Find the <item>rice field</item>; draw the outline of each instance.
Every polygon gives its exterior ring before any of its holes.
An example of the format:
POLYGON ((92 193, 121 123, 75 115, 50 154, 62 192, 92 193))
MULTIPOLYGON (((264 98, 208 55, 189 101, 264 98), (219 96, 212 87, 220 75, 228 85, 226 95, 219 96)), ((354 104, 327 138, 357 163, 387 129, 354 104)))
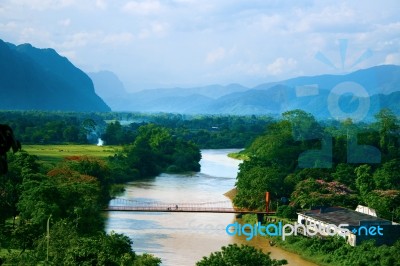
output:
POLYGON ((26 145, 22 144, 22 149, 32 155, 36 155, 41 162, 52 163, 56 163, 62 161, 65 157, 74 156, 87 156, 101 158, 105 158, 113 155, 122 147, 114 146, 98 146, 94 144, 88 145, 65 144, 63 145, 26 145))

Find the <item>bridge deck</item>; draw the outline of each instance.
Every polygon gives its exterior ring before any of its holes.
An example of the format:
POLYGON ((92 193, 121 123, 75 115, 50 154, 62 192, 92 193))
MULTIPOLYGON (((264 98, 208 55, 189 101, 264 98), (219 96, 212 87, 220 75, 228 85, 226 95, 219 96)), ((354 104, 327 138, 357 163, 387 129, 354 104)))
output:
POLYGON ((198 213, 196 212, 203 213, 228 213, 251 214, 261 214, 274 215, 275 212, 251 211, 247 210, 242 210, 231 208, 226 208, 204 207, 184 207, 186 206, 175 208, 177 207, 164 207, 154 206, 150 207, 136 206, 109 206, 103 210, 106 211, 115 211, 138 212, 181 212, 198 213))
POLYGON ((122 198, 116 198, 110 201, 110 206, 104 209, 104 211, 114 211, 137 212, 177 212, 200 213, 227 213, 250 214, 263 214, 272 215, 276 212, 253 211, 242 209, 232 207, 231 201, 206 202, 198 203, 185 203, 181 202, 177 203, 171 203, 152 201, 130 200, 122 198))

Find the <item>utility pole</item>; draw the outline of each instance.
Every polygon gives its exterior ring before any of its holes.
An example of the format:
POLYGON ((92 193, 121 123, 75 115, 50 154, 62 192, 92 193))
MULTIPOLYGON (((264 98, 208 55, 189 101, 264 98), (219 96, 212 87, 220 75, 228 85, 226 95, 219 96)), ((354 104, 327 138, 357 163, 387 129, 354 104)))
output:
POLYGON ((50 232, 49 233, 50 225, 50 220, 52 215, 50 215, 47 221, 47 236, 46 234, 47 242, 47 253, 46 264, 48 264, 49 258, 49 248, 50 232))

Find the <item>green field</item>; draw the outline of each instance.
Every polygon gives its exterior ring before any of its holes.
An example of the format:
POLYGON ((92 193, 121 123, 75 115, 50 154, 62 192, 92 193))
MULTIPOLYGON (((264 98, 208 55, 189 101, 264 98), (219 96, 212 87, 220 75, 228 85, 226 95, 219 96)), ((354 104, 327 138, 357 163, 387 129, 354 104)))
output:
POLYGON ((62 161, 65 157, 74 156, 87 156, 101 158, 105 158, 114 155, 118 149, 122 147, 114 146, 108 146, 86 145, 66 144, 64 145, 23 145, 21 149, 28 152, 29 154, 38 156, 40 161, 50 163, 56 163, 62 161))

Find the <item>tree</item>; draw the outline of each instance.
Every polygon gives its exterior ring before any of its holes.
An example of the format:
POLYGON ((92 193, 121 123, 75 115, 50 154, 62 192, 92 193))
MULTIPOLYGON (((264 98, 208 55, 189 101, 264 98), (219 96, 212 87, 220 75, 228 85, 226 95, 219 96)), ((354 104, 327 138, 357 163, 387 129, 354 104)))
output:
POLYGON ((131 248, 132 242, 127 236, 112 232, 108 234, 101 232, 87 236, 81 236, 76 229, 75 224, 65 219, 52 223, 50 229, 50 237, 48 240, 45 235, 39 238, 29 252, 24 253, 19 256, 11 256, 5 261, 14 265, 44 265, 48 255, 50 265, 90 265, 113 266, 122 265, 145 266, 157 266, 161 263, 160 259, 148 254, 138 255, 131 248), (47 244, 49 240, 49 247, 47 244))
POLYGON ((372 177, 371 170, 371 166, 367 165, 360 165, 362 166, 358 166, 355 170, 356 178, 356 187, 361 195, 361 196, 365 195, 370 191, 372 191, 375 187, 374 181, 372 177))
POLYGON ((255 158, 254 160, 243 162, 240 167, 240 171, 237 177, 236 187, 238 192, 234 199, 235 206, 248 208, 252 210, 256 209, 265 210, 265 192, 269 191, 271 194, 271 199, 276 200, 285 195, 284 181, 285 173, 283 169, 279 167, 257 165, 255 158))
POLYGON ((375 115, 379 129, 380 137, 380 146, 382 150, 386 152, 393 148, 396 144, 395 141, 396 137, 396 133, 398 133, 399 128, 398 121, 395 114, 389 109, 383 109, 375 115))
POLYGON ((114 181, 112 177, 111 172, 109 167, 105 161, 101 159, 87 156, 71 156, 66 158, 65 159, 65 167, 69 168, 83 175, 91 176, 96 178, 100 185, 101 191, 101 203, 107 204, 110 199, 110 189, 111 185, 114 181))
POLYGON ((231 245, 221 247, 221 251, 214 252, 210 254, 210 256, 204 258, 196 263, 197 266, 229 266, 233 265, 248 266, 252 266, 256 265, 261 266, 278 266, 287 264, 287 260, 279 260, 271 259, 269 253, 264 253, 260 250, 258 250, 253 247, 247 245, 243 245, 239 246, 236 244, 229 244, 231 245))
POLYGON ((108 124, 105 132, 101 137, 105 142, 108 145, 114 145, 121 144, 122 142, 123 134, 123 130, 122 126, 119 121, 115 121, 108 124))
POLYGON ((37 162, 37 157, 22 151, 18 153, 14 154, 10 154, 9 159, 9 171, 4 175, 0 175, 0 225, 7 217, 13 217, 15 222, 15 218, 18 214, 17 208, 17 204, 20 199, 21 193, 21 186, 24 180, 36 176, 39 172, 39 165, 37 162))
POLYGON ((296 208, 295 208, 291 206, 285 205, 281 205, 283 206, 279 206, 277 210, 276 215, 279 217, 290 219, 296 219, 297 217, 297 215, 296 208))
POLYGON ((339 163, 335 168, 335 172, 332 173, 332 175, 333 179, 348 186, 352 189, 355 189, 355 181, 356 177, 354 172, 355 168, 353 165, 343 163, 339 163))
POLYGON ((370 207, 376 210, 379 216, 379 217, 383 217, 389 220, 393 220, 398 221, 400 220, 400 190, 396 190, 390 189, 392 190, 374 190, 364 196, 364 200, 368 205, 370 207))
POLYGON ((378 169, 374 172, 373 177, 374 182, 377 189, 385 190, 394 189, 400 189, 400 159, 394 159, 385 163, 378 169))
POLYGON ((102 221, 99 211, 101 207, 100 196, 100 186, 95 177, 81 174, 68 168, 56 168, 50 171, 47 176, 42 176, 40 180, 35 180, 25 179, 22 185, 22 193, 18 205, 18 209, 20 212, 21 220, 36 224, 44 227, 49 216, 52 215, 52 220, 67 219, 74 223, 79 231, 89 234, 98 231, 102 225, 102 221))
POLYGON ((168 129, 153 124, 150 124, 139 127, 138 134, 134 142, 124 148, 122 152, 109 159, 111 169, 117 171, 118 176, 122 176, 121 180, 130 180, 141 177, 148 177, 155 176, 163 172, 168 172, 199 171, 201 155, 199 148, 194 143, 174 137, 168 129), (123 171, 130 173, 130 177, 124 176, 123 171))
POLYGON ((328 182, 321 180, 315 180, 310 178, 306 180, 302 181, 296 185, 296 187, 291 196, 291 200, 293 204, 302 208, 309 208, 317 206, 349 206, 354 207, 356 201, 356 197, 349 188, 342 184, 336 181, 328 182))
POLYGON ((7 153, 11 148, 14 153, 21 149, 21 144, 15 139, 13 131, 10 126, 2 124, 0 124, 0 175, 7 173, 8 169, 7 158, 7 153))
POLYGON ((298 110, 287 111, 282 114, 283 118, 291 123, 294 140, 298 140, 303 141, 309 140, 318 139, 322 138, 323 134, 322 128, 311 114, 306 112, 302 110, 296 109, 298 110))
POLYGON ((247 154, 251 157, 257 157, 263 160, 265 165, 277 164, 286 168, 288 172, 295 169, 297 166, 297 160, 301 150, 300 143, 295 141, 293 137, 292 127, 290 121, 281 121, 270 124, 267 128, 266 133, 256 138, 247 150, 247 154))

